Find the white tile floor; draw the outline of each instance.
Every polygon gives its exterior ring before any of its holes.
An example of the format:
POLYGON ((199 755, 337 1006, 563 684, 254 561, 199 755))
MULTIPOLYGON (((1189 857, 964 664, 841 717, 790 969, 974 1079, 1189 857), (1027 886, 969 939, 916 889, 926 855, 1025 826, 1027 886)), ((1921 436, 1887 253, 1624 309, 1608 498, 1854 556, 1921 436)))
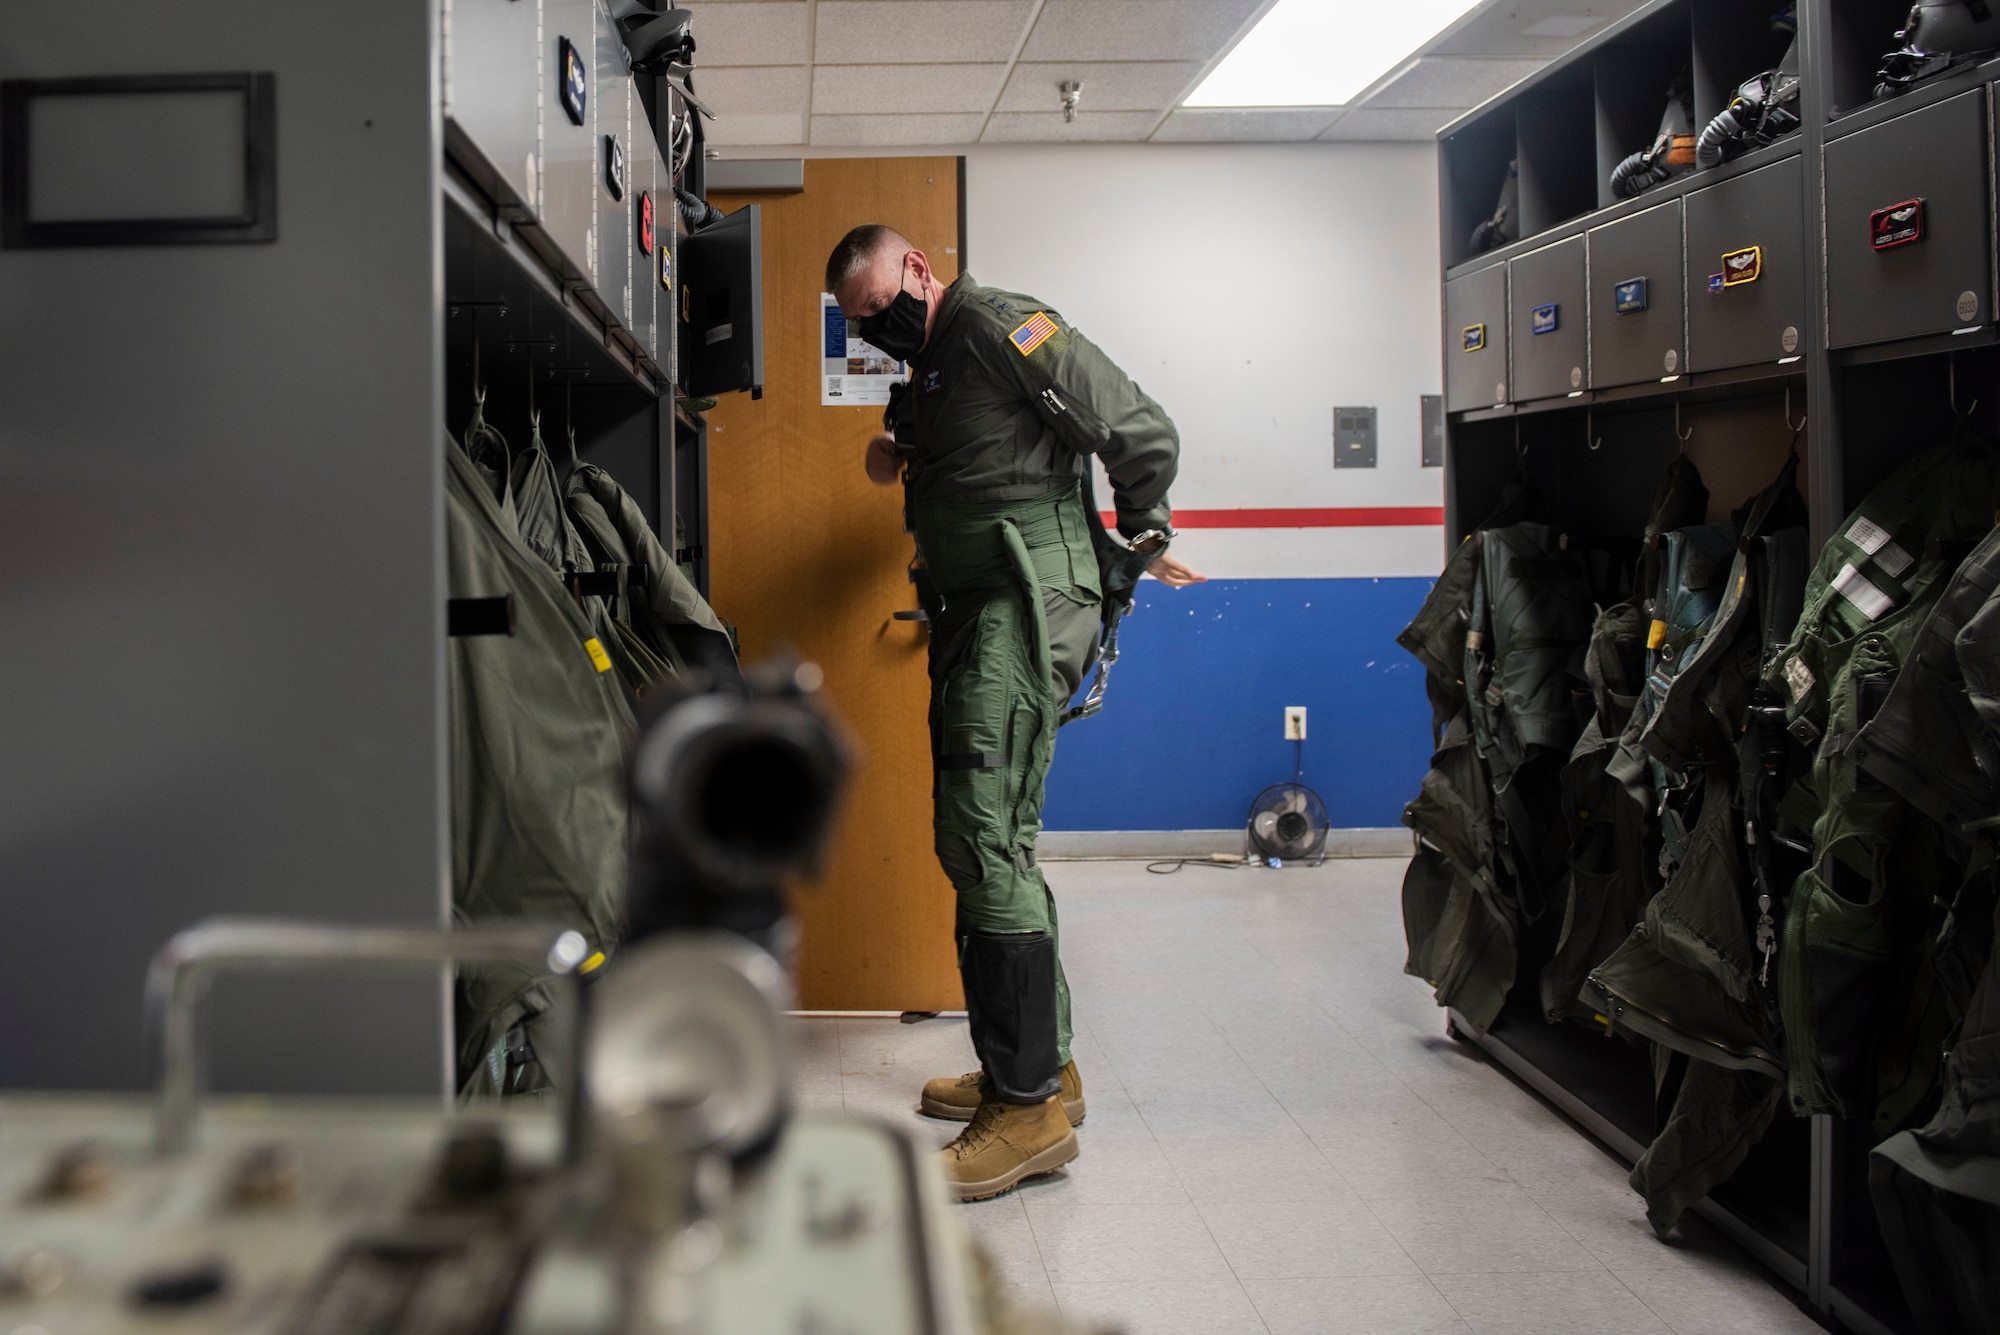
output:
MULTIPOLYGON (((1400 860, 1370 858, 1277 872, 1191 867, 1175 876, 1148 875, 1140 863, 1050 863, 1062 917, 1064 959, 1075 997, 1077 1055, 1090 1107, 1077 1163, 994 1201, 962 1208, 1020 1296, 1138 1334, 1421 1332, 1758 1335, 1819 1330, 1751 1261, 1698 1220, 1667 1244, 1655 1239, 1620 1164, 1474 1052, 1447 1040, 1426 986, 1401 973, 1400 860)), ((943 1145, 957 1128, 914 1114, 920 1082, 975 1066, 962 1020, 813 1019, 800 1022, 804 1102, 884 1115, 943 1145)))

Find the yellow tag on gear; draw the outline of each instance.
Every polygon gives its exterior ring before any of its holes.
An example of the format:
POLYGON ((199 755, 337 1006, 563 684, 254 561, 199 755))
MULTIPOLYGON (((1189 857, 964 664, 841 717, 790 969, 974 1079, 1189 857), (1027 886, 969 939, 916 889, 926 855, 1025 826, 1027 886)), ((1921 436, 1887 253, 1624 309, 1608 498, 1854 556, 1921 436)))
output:
POLYGON ((612 667, 612 660, 599 640, 593 636, 584 642, 584 646, 599 674, 610 671, 612 667))
POLYGON ((1661 620, 1653 620, 1650 625, 1647 643, 1648 650, 1658 650, 1665 644, 1668 630, 1667 623, 1661 620))
POLYGON ((1045 313, 1038 312, 1009 334, 1009 339, 1024 357, 1031 354, 1059 330, 1045 313))
POLYGON ((578 968, 578 973, 583 974, 592 973, 606 962, 606 957, 602 951, 596 951, 584 960, 578 968))

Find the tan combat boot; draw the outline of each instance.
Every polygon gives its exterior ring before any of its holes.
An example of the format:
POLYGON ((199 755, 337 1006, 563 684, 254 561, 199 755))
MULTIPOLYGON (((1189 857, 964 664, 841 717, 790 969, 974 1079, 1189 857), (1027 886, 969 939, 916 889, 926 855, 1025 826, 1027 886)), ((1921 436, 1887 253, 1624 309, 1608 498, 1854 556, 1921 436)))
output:
POLYGON ((1027 1105, 990 1101, 980 1103, 966 1129, 938 1154, 948 1188, 962 1201, 977 1201, 1004 1193, 1026 1178, 1048 1173, 1078 1158, 1079 1142, 1063 1112, 1058 1095, 1042 1103, 1027 1105))
MULTIPOLYGON (((940 1077, 927 1082, 922 1092, 920 1110, 924 1115, 945 1120, 966 1121, 971 1119, 982 1101, 980 1086, 983 1071, 976 1070, 959 1077, 940 1077)), ((1077 1066, 1073 1059, 1061 1068, 1059 1097, 1071 1126, 1079 1126, 1085 1119, 1087 1110, 1077 1066)))

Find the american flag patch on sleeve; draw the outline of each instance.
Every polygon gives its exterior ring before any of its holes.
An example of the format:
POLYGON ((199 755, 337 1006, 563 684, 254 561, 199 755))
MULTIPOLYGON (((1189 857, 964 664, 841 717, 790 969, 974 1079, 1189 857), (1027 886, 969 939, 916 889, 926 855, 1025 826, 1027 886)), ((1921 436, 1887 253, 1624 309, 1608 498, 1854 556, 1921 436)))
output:
POLYGON ((1045 313, 1038 312, 1008 335, 1010 340, 1024 357, 1031 354, 1049 338, 1057 332, 1057 327, 1045 313))

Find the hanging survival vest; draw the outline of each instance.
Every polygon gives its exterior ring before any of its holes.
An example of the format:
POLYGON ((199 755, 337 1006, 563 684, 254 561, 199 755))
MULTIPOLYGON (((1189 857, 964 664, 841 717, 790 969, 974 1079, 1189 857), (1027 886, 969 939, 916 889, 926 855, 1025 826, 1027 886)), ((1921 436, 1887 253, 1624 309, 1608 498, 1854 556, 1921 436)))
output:
MULTIPOLYGON (((1991 824, 1966 832, 1975 842, 1972 872, 1959 893, 1946 931, 1958 947, 1942 954, 1977 963, 1976 985, 1964 1000, 1962 1025, 1946 1052, 1940 1107, 1924 1127, 1892 1136, 1870 1153, 1869 1183, 1883 1237, 1920 1330, 1979 1330, 2000 1307, 2000 1275, 1992 1261, 2000 1252, 2000 954, 1992 949, 1997 932, 1991 824)), ((1983 723, 1975 749, 2000 741, 2000 698, 1993 670, 2000 662, 2000 597, 1990 593, 1955 637, 1958 672, 1983 723)), ((1937 655, 1933 633, 1946 607, 1960 603, 1961 584, 1989 583, 1996 535, 1989 535, 1968 559, 1920 637, 1916 657, 1863 737, 1879 741, 1905 706, 1905 688, 1923 664, 1923 677, 1936 683, 1950 677, 1950 667, 1937 655)), ((1908 692, 1913 702, 1937 709, 1937 696, 1951 698, 1948 687, 1908 692)), ((1954 992, 1954 979, 1941 970, 1940 986, 1954 992)), ((1883 753, 1874 747, 1864 765, 1883 753)))
POLYGON ((1785 799, 1785 815, 1811 832, 1815 863, 1799 877, 1790 896, 1780 958, 1781 1002, 1791 1051, 1790 1088, 1794 1111, 1872 1119, 1883 1136, 1904 1126, 1936 1089, 1938 1049, 1951 1018, 1924 965, 1938 925, 1931 907, 1943 888, 1959 883, 1952 844, 1942 828, 1857 764, 1852 748, 1887 700, 1927 618, 1942 597, 1961 556, 1990 531, 2000 498, 2000 468, 1990 447, 1964 436, 1907 462, 1873 491, 1829 540, 1811 576, 1797 633, 1765 676, 1768 686, 1784 695, 1790 732, 1816 751, 1812 770, 1785 799))
POLYGON ((1465 644, 1463 674, 1474 742, 1488 768, 1499 825, 1493 843, 1524 922, 1538 921, 1558 897, 1566 862, 1567 834, 1561 815, 1560 773, 1582 729, 1574 701, 1584 692, 1583 661, 1592 622, 1592 594, 1581 552, 1568 549, 1551 526, 1521 522, 1483 532, 1465 644))
MULTIPOLYGON (((1517 924, 1513 904, 1496 879, 1491 788, 1487 768, 1473 743, 1463 670, 1467 629, 1485 535, 1476 531, 1457 547, 1411 624, 1398 637, 1398 643, 1422 663, 1433 714, 1434 757, 1416 798, 1406 806, 1402 819, 1416 834, 1416 850, 1405 878, 1402 897, 1407 953, 1405 971, 1431 983, 1438 1005, 1453 1008, 1481 1032, 1496 1018, 1515 977, 1517 924)), ((1517 517, 1533 504, 1523 488, 1513 488, 1494 519, 1503 523, 1517 517)))
POLYGON ((1648 632, 1657 596, 1665 534, 1702 520, 1709 500, 1697 469, 1686 456, 1675 456, 1656 487, 1630 595, 1601 612, 1593 626, 1584 665, 1594 710, 1562 774, 1564 810, 1569 829, 1568 896, 1558 942, 1541 978, 1544 1016, 1552 1022, 1567 1017, 1595 1023, 1597 1012, 1581 1003, 1579 993, 1587 974, 1623 941, 1658 886, 1658 823, 1649 805, 1635 800, 1605 771, 1644 688, 1648 632))
MULTIPOLYGON (((1795 456, 1772 483, 1735 514, 1732 524, 1685 531, 1702 537, 1679 546, 1706 561, 1716 555, 1711 539, 1716 527, 1733 534, 1728 565, 1715 578, 1694 559, 1677 560, 1671 540, 1662 581, 1662 658, 1679 637, 1673 672, 1636 741, 1658 773, 1671 776, 1682 807, 1661 806, 1665 817, 1691 820, 1670 873, 1625 942, 1588 975, 1580 999, 1606 1016, 1612 1027, 1640 1033, 1664 1050, 1657 1064, 1662 1099, 1670 1105, 1662 1132, 1635 1165, 1631 1183, 1647 1198, 1649 1220, 1663 1236, 1697 1200, 1732 1175, 1767 1130, 1782 1101, 1784 1045, 1756 928, 1772 921, 1755 908, 1758 897, 1740 833, 1741 744, 1770 631, 1760 604, 1785 617, 1798 599, 1781 591, 1788 570, 1781 553, 1801 543, 1806 510, 1795 489, 1795 456)), ((1802 583, 1803 562, 1794 562, 1789 577, 1802 583)))

